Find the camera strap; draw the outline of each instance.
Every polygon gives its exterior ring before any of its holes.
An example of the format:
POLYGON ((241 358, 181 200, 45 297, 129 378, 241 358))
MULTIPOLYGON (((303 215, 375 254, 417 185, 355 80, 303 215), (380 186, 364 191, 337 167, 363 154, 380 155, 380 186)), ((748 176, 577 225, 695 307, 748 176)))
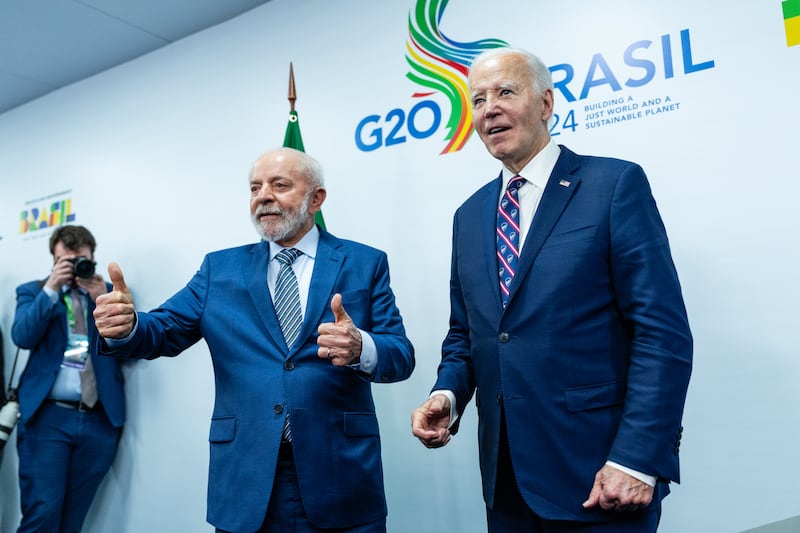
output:
POLYGON ((21 349, 18 346, 17 348, 12 365, 11 372, 9 378, 7 390, 7 396, 6 394, 8 400, 14 400, 17 396, 16 387, 12 387, 15 373, 15 371, 21 349))

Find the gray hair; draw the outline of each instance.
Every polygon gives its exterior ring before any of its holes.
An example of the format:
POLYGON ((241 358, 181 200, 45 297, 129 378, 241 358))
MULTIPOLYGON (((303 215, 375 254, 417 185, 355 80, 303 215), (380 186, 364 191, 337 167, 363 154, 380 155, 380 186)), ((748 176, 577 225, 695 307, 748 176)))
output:
POLYGON ((320 163, 316 159, 304 152, 291 148, 282 148, 282 150, 290 151, 298 154, 300 159, 299 169, 309 180, 312 189, 324 187, 323 169, 320 163))
MULTIPOLYGON (((311 192, 315 189, 324 187, 323 169, 320 163, 314 158, 303 151, 288 147, 279 147, 264 153, 258 159, 269 153, 278 153, 282 152, 288 154, 293 154, 298 157, 298 169, 300 173, 308 179, 311 192)), ((252 169, 250 174, 252 176, 252 169)))
POLYGON ((529 69, 531 84, 537 94, 542 94, 547 90, 553 90, 553 83, 551 74, 548 68, 539 57, 523 49, 506 47, 491 49, 481 53, 473 61, 470 68, 474 68, 478 64, 482 63, 491 59, 511 55, 518 55, 524 58, 529 69))

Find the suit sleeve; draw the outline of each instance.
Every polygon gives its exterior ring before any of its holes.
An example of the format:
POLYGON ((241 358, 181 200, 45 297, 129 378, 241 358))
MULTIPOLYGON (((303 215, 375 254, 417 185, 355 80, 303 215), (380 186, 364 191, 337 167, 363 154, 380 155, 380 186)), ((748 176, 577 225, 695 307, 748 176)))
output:
POLYGON ((666 233, 644 173, 639 166, 631 165, 621 175, 613 195, 610 218, 612 279, 621 316, 631 334, 631 343, 624 413, 608 459, 639 471, 652 474, 663 480, 679 481, 678 450, 682 428, 681 421, 692 364, 692 339, 676 270, 671 255, 666 233))
POLYGON ((455 394, 458 419, 450 429, 454 435, 458 430, 458 426, 464 411, 475 391, 475 385, 469 333, 469 321, 459 276, 457 259, 459 255, 458 242, 458 211, 454 217, 451 268, 450 293, 451 312, 449 322, 449 329, 442 345, 442 359, 437 372, 437 381, 432 390, 450 390, 455 394))
POLYGON ((385 254, 381 253, 370 284, 371 298, 371 323, 368 330, 376 346, 377 352, 377 368, 370 378, 376 382, 393 382, 405 380, 410 376, 415 366, 415 362, 413 346, 406 336, 400 313, 395 304, 395 298, 390 286, 390 278, 387 258, 385 254))
POLYGON ((103 342, 99 344, 101 354, 121 358, 146 358, 151 359, 161 356, 176 356, 202 338, 200 323, 207 294, 210 267, 208 258, 206 258, 199 270, 186 286, 159 307, 146 313, 140 312, 137 315, 138 324, 134 335, 127 343, 112 347, 103 342))
POLYGON ((52 301, 42 289, 38 282, 31 282, 17 288, 17 298, 16 309, 12 329, 12 339, 17 346, 24 349, 32 349, 39 344, 51 326, 51 320, 57 304, 52 301))

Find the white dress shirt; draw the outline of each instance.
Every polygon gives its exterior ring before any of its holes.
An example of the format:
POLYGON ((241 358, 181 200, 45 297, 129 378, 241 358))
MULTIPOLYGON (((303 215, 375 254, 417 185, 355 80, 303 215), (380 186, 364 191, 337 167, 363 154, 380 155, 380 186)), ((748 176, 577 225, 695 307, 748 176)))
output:
MULTIPOLYGON (((80 370, 71 366, 61 365, 58 372, 56 379, 48 395, 48 399, 67 401, 81 401, 80 370)), ((43 290, 55 307, 59 299, 67 298, 72 286, 64 285, 59 293, 58 292, 44 285, 43 290)), ((88 310, 88 296, 83 289, 78 289, 81 296, 84 310, 88 310)), ((65 320, 67 325, 67 331, 70 332, 71 328, 68 316, 65 320)))
MULTIPOLYGON (((551 139, 544 149, 537 154, 518 174, 526 180, 518 190, 518 199, 520 206, 520 234, 519 249, 521 253, 534 216, 541 200, 544 189, 560 154, 560 147, 551 139)), ((517 175, 503 166, 502 175, 502 185, 500 194, 498 198, 498 207, 510 180, 517 175)))

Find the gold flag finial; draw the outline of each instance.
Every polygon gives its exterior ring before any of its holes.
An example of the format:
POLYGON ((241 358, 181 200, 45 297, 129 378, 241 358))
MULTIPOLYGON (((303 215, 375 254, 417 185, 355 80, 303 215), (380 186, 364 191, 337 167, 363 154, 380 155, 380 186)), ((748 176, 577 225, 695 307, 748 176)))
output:
POLYGON ((294 111, 295 107, 295 100, 297 99, 293 71, 293 67, 291 61, 290 63, 289 80, 288 99, 290 103, 290 111, 294 111))

